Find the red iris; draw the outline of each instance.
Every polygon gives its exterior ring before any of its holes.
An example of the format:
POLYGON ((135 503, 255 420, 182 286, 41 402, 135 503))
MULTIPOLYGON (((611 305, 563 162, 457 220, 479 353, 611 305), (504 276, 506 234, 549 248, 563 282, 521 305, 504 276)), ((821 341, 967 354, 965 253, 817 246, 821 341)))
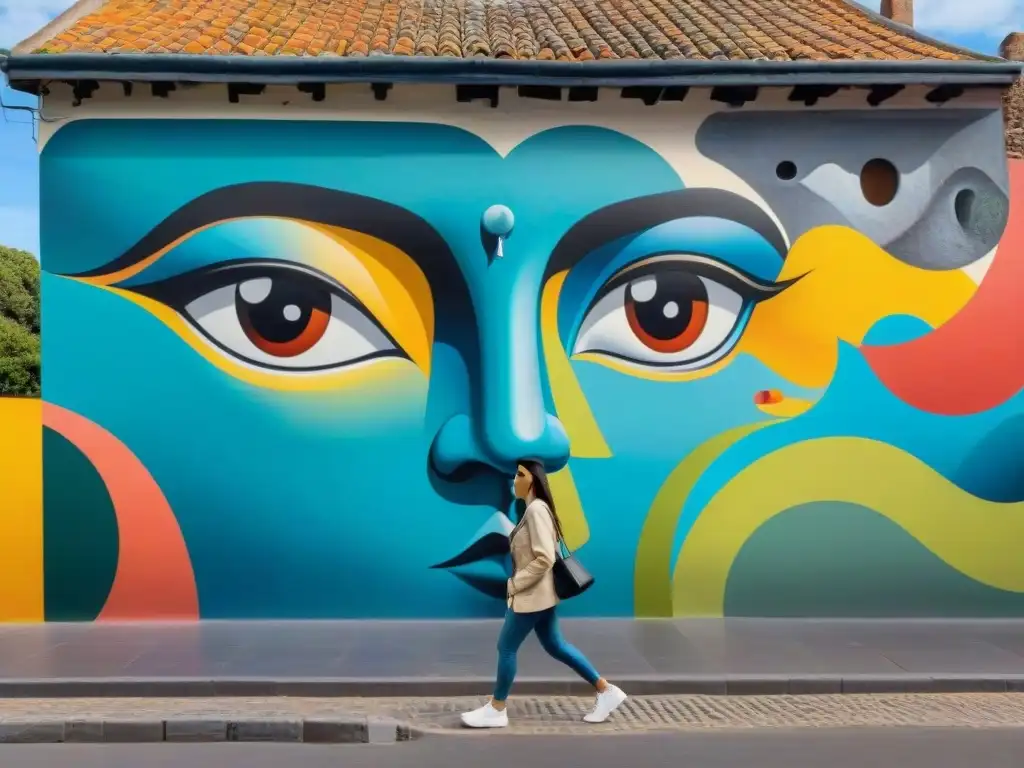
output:
POLYGON ((643 344, 653 351, 666 354, 682 352, 691 346, 699 339, 707 324, 709 307, 707 291, 701 279, 692 273, 680 270, 662 270, 657 275, 642 278, 644 289, 640 289, 640 280, 635 280, 626 287, 625 310, 630 329, 643 344), (651 281, 656 281, 653 295, 649 295, 651 290, 651 281))
POLYGON ((329 325, 332 299, 330 291, 312 281, 287 276, 273 278, 269 291, 258 301, 245 300, 241 286, 236 290, 235 307, 240 324, 248 339, 261 351, 274 357, 289 358, 298 356, 312 349, 324 336, 329 325))

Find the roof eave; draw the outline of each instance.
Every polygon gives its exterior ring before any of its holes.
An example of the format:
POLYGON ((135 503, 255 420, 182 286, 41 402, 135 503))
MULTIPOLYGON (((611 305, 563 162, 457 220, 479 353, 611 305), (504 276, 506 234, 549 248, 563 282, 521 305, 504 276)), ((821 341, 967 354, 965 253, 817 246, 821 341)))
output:
POLYGON ((1011 84, 1022 74, 1022 63, 1001 60, 985 61, 912 60, 908 61, 846 60, 811 61, 733 61, 683 60, 570 62, 477 58, 383 56, 355 57, 265 57, 162 54, 26 54, 0 60, 0 67, 16 89, 31 90, 41 82, 59 80, 222 83, 239 82, 270 84, 376 82, 622 87, 635 86, 686 86, 901 85, 954 85, 999 87, 1011 84))

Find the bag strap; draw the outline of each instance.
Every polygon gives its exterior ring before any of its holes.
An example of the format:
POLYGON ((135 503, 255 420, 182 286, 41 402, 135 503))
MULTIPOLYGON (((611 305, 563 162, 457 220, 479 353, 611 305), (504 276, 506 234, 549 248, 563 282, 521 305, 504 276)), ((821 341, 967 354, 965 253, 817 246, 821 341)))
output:
POLYGON ((556 533, 556 542, 561 549, 563 558, 571 557, 572 553, 567 546, 563 532, 557 515, 546 502, 542 502, 547 510, 554 524, 556 533))

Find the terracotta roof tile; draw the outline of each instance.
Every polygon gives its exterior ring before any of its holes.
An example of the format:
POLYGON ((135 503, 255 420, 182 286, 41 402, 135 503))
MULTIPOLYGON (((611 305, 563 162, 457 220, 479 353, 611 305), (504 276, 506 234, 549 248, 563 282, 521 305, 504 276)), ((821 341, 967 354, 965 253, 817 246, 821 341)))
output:
POLYGON ((978 55, 916 36, 844 0, 105 0, 82 0, 90 3, 87 14, 72 14, 69 26, 35 48, 40 52, 112 53, 123 52, 319 56, 415 55, 580 61, 618 58, 739 60, 862 59, 974 59, 978 55))

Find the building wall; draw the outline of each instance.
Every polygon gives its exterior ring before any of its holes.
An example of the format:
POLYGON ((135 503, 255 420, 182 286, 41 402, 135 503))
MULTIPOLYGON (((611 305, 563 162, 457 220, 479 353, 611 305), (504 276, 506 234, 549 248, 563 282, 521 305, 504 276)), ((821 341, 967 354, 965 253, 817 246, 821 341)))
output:
POLYGON ((1024 271, 1024 163, 1006 167, 997 94, 976 95, 936 108, 911 88, 876 109, 865 108, 863 91, 842 93, 810 109, 770 90, 743 108, 726 108, 701 91, 650 107, 605 91, 595 103, 545 102, 503 91, 500 105, 455 103, 453 88, 397 87, 380 103, 363 87, 334 87, 322 103, 283 87, 230 104, 222 86, 177 90, 164 99, 107 86, 76 108, 60 86, 46 99, 42 134, 43 404, 0 402, 8 428, 3 498, 15 500, 4 519, 5 619, 433 617, 496 616, 503 610, 511 476, 519 456, 545 459, 568 542, 597 577, 594 589, 564 606, 568 614, 613 616, 1024 616, 1024 396, 1024 352, 1016 306, 1024 271))

